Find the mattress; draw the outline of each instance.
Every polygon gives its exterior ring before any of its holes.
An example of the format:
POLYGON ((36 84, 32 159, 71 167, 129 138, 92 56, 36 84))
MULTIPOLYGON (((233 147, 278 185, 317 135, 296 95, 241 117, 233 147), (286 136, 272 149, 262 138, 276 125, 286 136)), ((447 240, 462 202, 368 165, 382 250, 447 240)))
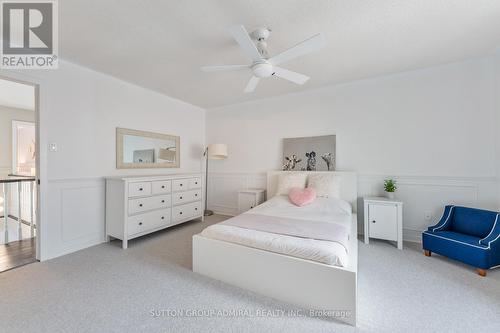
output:
MULTIPOLYGON (((247 229, 223 224, 215 224, 203 230, 201 235, 208 238, 234 243, 259 249, 322 263, 344 267, 348 264, 349 254, 347 249, 341 244, 336 242, 298 237, 247 229)), ((350 230, 352 218, 352 208, 349 203, 342 200, 331 198, 317 198, 312 204, 302 207, 297 207, 290 202, 287 196, 276 196, 244 214, 257 214, 270 216, 336 223, 344 225, 350 230)))

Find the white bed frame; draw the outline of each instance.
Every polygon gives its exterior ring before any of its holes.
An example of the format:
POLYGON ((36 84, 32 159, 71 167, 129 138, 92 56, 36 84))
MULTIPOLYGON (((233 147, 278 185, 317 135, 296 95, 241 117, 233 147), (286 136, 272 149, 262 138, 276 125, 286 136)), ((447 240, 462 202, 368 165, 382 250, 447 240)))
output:
MULTIPOLYGON (((330 172, 341 177, 341 198, 351 203, 353 210, 351 236, 349 244, 349 264, 345 267, 333 266, 236 244, 207 238, 198 234, 193 236, 193 271, 200 274, 282 301, 298 306, 306 310, 325 310, 335 314, 335 318, 356 327, 357 309, 357 272, 358 260, 356 207, 357 193, 357 175, 352 172, 330 172), (339 313, 348 315, 338 315, 339 313)), ((284 171, 270 171, 267 175, 267 194, 269 199, 275 195, 279 176, 284 171)), ((310 174, 321 172, 306 172, 310 174)))

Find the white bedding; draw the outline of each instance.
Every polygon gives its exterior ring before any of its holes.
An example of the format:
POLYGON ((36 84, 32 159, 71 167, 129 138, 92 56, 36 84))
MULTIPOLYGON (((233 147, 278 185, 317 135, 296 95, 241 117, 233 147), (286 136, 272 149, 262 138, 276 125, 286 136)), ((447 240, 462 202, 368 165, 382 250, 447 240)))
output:
MULTIPOLYGON (((240 244, 251 247, 332 265, 346 266, 348 262, 348 254, 344 246, 336 242, 303 238, 247 229, 221 224, 215 224, 203 230, 201 235, 208 238, 240 244)), ((289 218, 330 222, 346 225, 350 229, 352 217, 352 209, 349 203, 335 198, 317 198, 312 204, 298 208, 290 202, 287 196, 276 196, 244 214, 257 214, 289 218)))

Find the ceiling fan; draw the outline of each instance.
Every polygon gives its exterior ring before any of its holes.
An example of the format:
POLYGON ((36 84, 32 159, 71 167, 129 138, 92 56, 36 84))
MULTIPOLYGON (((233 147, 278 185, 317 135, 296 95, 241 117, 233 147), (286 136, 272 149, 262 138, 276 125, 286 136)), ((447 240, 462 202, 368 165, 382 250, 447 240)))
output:
POLYGON ((304 84, 309 78, 308 76, 276 66, 301 56, 316 51, 323 47, 326 43, 324 35, 319 33, 280 53, 272 57, 268 57, 267 45, 266 41, 270 34, 271 30, 267 28, 260 28, 249 34, 243 25, 239 25, 228 28, 228 31, 240 46, 245 54, 253 62, 248 65, 235 65, 205 66, 200 69, 205 72, 230 71, 250 69, 253 75, 245 88, 244 92, 249 93, 254 91, 261 78, 266 78, 273 75, 300 85, 304 84))

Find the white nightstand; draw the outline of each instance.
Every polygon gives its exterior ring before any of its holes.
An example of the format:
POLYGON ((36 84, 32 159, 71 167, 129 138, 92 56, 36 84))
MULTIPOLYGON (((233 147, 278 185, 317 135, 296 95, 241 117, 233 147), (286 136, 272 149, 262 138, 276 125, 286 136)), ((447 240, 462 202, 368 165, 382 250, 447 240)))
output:
POLYGON ((238 191, 238 211, 240 214, 246 211, 251 209, 265 201, 265 197, 266 191, 263 189, 242 189, 238 191))
POLYGON ((364 241, 367 245, 369 242, 369 237, 373 238, 396 241, 398 249, 402 249, 403 247, 402 239, 403 215, 403 203, 397 200, 384 198, 385 197, 364 197, 364 241))

